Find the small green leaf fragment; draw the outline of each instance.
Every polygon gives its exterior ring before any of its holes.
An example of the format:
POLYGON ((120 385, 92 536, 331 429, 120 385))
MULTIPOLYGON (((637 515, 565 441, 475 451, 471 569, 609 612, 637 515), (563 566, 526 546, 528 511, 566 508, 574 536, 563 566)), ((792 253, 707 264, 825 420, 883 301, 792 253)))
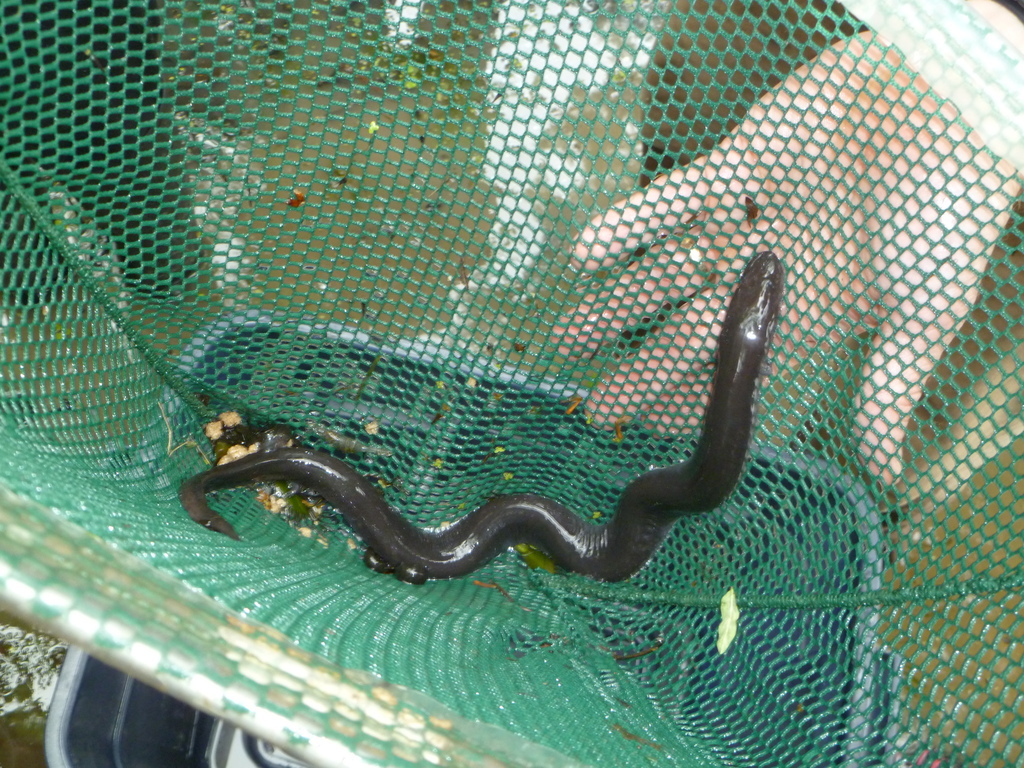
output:
POLYGON ((739 611, 734 589, 730 588, 723 596, 721 602, 721 620, 718 630, 718 638, 716 646, 719 654, 724 654, 736 636, 738 627, 739 611))
POLYGON ((556 566, 553 560, 539 549, 527 544, 519 544, 514 546, 514 550, 518 553, 529 568, 534 569, 541 568, 553 574, 556 572, 556 566))
POLYGON ((306 502, 300 495, 294 494, 291 494, 285 498, 286 500, 290 514, 297 520, 305 520, 309 518, 311 514, 311 509, 306 502))

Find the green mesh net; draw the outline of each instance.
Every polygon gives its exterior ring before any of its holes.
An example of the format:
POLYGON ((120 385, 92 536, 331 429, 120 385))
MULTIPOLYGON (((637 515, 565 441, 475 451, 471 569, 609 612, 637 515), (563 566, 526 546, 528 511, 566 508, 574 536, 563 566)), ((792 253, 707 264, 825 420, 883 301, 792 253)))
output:
POLYGON ((836 2, 350 0, 346 2, 59 0, 0 4, 4 144, 0 174, 0 312, 2 601, 144 677, 322 764, 795 766, 1020 765, 1024 759, 1021 513, 1024 424, 1020 411, 1024 207, 1015 168, 889 44, 836 2), (365 569, 359 543, 331 511, 298 526, 268 511, 250 488, 217 494, 213 502, 243 535, 238 543, 195 526, 177 503, 177 487, 209 462, 203 423, 229 409, 256 425, 289 424, 305 444, 336 452, 377 483, 388 502, 423 526, 441 526, 502 493, 543 492, 600 524, 612 513, 620 490, 645 469, 686 459, 699 433, 722 313, 744 263, 765 248, 786 262, 788 288, 749 466, 735 494, 716 512, 683 520, 646 568, 626 583, 605 584, 533 567, 512 550, 472 577, 414 587, 365 569), (723 655, 715 647, 723 592, 739 596, 739 634, 723 655))

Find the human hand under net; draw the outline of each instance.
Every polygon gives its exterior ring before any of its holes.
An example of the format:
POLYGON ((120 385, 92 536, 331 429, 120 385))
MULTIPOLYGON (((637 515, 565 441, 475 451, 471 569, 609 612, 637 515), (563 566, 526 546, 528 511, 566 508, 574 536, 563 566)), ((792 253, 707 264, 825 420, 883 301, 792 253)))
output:
POLYGON ((855 387, 853 429, 867 469, 889 484, 902 471, 901 449, 909 416, 922 395, 922 387, 977 299, 981 277, 1020 187, 1012 166, 989 153, 978 136, 964 126, 954 106, 930 92, 928 85, 879 36, 867 33, 834 45, 762 98, 741 125, 708 154, 656 181, 590 222, 576 245, 573 266, 595 286, 559 325, 560 352, 573 358, 604 357, 615 346, 621 352, 585 402, 597 422, 606 425, 629 421, 669 434, 697 428, 707 399, 721 319, 736 276, 754 253, 770 249, 783 259, 789 273, 785 309, 776 338, 773 365, 795 368, 812 355, 816 366, 827 365, 854 335, 864 339, 864 365, 855 387))

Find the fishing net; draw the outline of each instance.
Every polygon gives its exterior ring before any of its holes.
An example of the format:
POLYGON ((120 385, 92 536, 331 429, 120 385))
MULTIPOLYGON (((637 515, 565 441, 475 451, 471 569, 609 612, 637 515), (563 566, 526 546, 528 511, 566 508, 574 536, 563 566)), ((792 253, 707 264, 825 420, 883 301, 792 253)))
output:
POLYGON ((350 0, 346 1, 51 0, 1 3, 4 139, 0 181, 2 592, 4 604, 164 688, 322 764, 795 766, 1020 765, 1024 740, 1021 524, 1024 427, 1020 412, 1024 207, 1002 120, 965 102, 1013 104, 1023 75, 1019 58, 964 7, 904 22, 947 53, 933 72, 837 3, 626 0, 350 0), (443 526, 498 494, 543 492, 599 525, 610 517, 621 489, 644 470, 686 459, 700 431, 723 309, 748 258, 767 248, 787 264, 787 293, 748 467, 734 495, 716 512, 683 519, 646 567, 628 582, 607 584, 545 569, 543 556, 509 551, 471 577, 413 587, 363 567, 360 544, 337 516, 300 499, 298 520, 266 509, 277 489, 221 491, 211 501, 242 534, 238 543, 190 522, 176 498, 180 482, 209 466, 204 424, 229 410, 256 427, 287 423, 303 443, 336 453, 377 484, 388 503, 422 526, 443 526), (741 609, 735 641, 721 654, 716 646, 722 596, 732 588, 741 609), (1006 76, 971 81, 972 61, 954 58, 960 36, 1006 76), (944 70, 961 73, 959 93, 933 91, 944 70))

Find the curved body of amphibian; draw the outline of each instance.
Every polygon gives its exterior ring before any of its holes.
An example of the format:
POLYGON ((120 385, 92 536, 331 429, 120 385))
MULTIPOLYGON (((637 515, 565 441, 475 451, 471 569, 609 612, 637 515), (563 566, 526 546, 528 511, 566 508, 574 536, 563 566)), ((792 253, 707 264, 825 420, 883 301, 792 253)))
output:
POLYGON ((755 423, 757 392, 783 297, 784 271, 780 260, 768 251, 754 257, 743 272, 725 316, 719 342, 716 373, 700 439, 688 461, 644 473, 624 489, 612 521, 602 526, 590 522, 553 500, 536 494, 513 494, 494 499, 445 528, 430 531, 417 527, 387 504, 373 484, 344 462, 328 454, 300 447, 286 447, 281 439, 266 440, 260 451, 197 475, 182 485, 179 499, 194 521, 237 539, 233 526, 207 506, 206 495, 209 491, 259 482, 291 481, 319 495, 339 512, 368 546, 365 560, 370 567, 413 583, 467 575, 513 544, 529 544, 545 552, 562 568, 600 580, 617 581, 635 574, 649 559, 681 516, 716 509, 730 494, 742 475, 755 423))

